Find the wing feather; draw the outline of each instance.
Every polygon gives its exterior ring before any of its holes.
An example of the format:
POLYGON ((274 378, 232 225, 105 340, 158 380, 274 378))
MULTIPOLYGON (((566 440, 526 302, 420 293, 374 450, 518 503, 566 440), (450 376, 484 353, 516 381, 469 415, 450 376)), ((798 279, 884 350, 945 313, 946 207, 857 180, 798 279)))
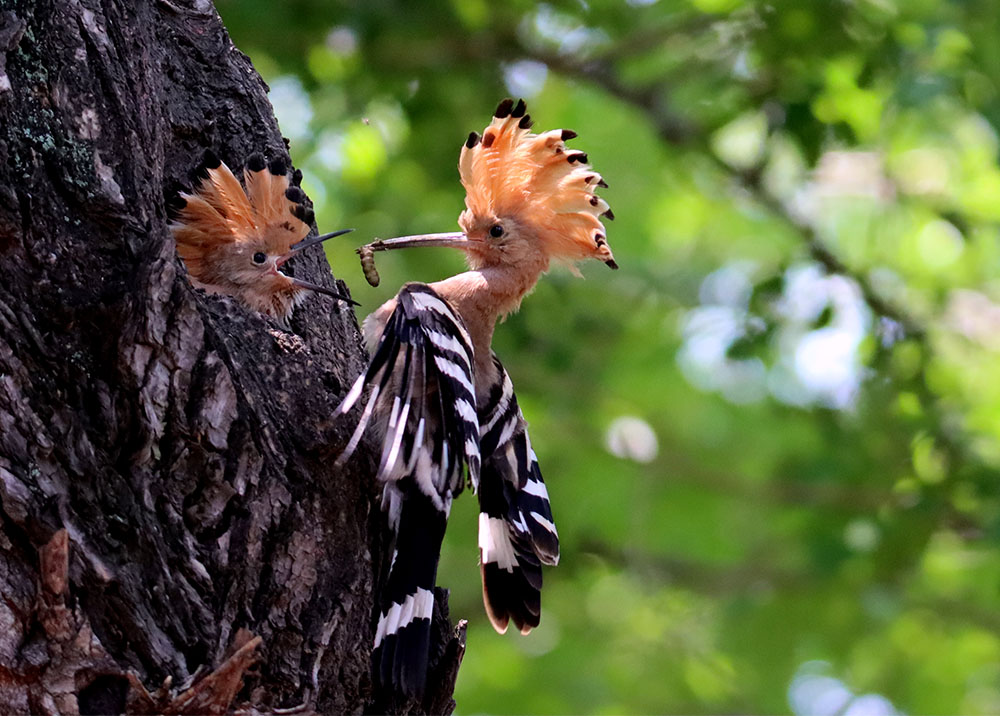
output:
POLYGON ((480 510, 480 559, 484 601, 487 613, 496 630, 503 633, 512 619, 523 634, 539 624, 542 577, 541 564, 555 565, 559 558, 559 542, 546 489, 509 376, 495 355, 496 378, 487 403, 480 410, 482 463, 479 492, 480 510))
POLYGON ((345 414, 353 408, 368 385, 378 396, 370 398, 349 444, 339 459, 341 463, 353 452, 373 418, 381 421, 385 429, 378 476, 381 481, 399 480, 420 457, 414 451, 426 451, 429 464, 437 468, 428 482, 436 487, 438 500, 448 491, 460 492, 462 468, 466 466, 475 485, 479 481, 479 428, 475 399, 471 340, 458 314, 429 287, 423 284, 409 284, 400 291, 395 309, 386 324, 365 374, 358 379, 335 412, 345 414), (420 441, 412 439, 422 419, 424 423, 420 441))

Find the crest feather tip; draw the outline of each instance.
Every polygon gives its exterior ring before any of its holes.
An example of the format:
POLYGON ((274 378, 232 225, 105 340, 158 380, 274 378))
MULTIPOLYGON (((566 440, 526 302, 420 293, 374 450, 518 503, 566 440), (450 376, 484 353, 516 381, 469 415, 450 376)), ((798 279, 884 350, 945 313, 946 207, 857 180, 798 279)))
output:
POLYGON ((210 149, 206 149, 203 155, 203 166, 209 170, 216 169, 221 165, 221 161, 217 155, 210 149))
POLYGON ((300 204, 298 204, 294 207, 290 209, 291 213, 303 223, 307 225, 311 225, 315 219, 314 210, 307 208, 300 204))
POLYGON ((262 154, 258 153, 253 153, 247 159, 245 167, 253 172, 258 172, 263 171, 266 166, 265 160, 262 154))
POLYGON ((285 176, 287 173, 287 168, 288 166, 284 158, 278 157, 272 159, 268 166, 269 171, 276 176, 285 176))

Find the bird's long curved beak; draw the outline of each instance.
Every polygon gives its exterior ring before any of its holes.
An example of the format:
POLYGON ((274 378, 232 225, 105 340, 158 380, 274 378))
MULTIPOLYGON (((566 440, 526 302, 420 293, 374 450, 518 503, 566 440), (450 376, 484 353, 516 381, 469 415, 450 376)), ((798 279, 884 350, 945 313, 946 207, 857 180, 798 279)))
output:
POLYGON ((384 251, 403 248, 420 247, 446 247, 463 248, 473 243, 464 233, 458 232, 413 235, 386 239, 377 239, 366 246, 373 251, 384 251))
POLYGON ((353 227, 338 231, 307 238, 293 245, 288 252, 280 257, 276 263, 279 267, 293 256, 305 249, 323 242, 329 239, 337 237, 354 231, 353 227))
POLYGON ((307 281, 289 276, 285 276, 294 285, 298 287, 327 295, 334 298, 359 307, 361 304, 332 289, 307 281))

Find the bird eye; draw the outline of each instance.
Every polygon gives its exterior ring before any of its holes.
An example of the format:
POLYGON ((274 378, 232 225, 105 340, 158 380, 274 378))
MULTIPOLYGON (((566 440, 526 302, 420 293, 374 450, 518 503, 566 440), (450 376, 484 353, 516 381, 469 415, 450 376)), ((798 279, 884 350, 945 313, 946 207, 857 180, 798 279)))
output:
POLYGON ((267 260, 266 254, 262 252, 256 252, 252 258, 253 262, 258 265, 262 265, 267 260))
POLYGON ((500 238, 504 233, 504 227, 500 224, 494 224, 489 231, 490 235, 494 238, 500 238))

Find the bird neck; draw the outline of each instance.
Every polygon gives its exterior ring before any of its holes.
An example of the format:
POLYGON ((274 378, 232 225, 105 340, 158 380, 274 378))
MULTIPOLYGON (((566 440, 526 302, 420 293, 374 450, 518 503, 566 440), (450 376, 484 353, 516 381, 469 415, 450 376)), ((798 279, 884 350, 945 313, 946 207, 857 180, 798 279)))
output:
POLYGON ((468 330, 473 343, 477 372, 480 376, 492 363, 490 346, 496 321, 510 313, 517 310, 523 297, 533 289, 546 266, 539 265, 532 270, 526 270, 522 267, 494 266, 471 270, 432 284, 435 291, 449 302, 460 314, 468 330))

